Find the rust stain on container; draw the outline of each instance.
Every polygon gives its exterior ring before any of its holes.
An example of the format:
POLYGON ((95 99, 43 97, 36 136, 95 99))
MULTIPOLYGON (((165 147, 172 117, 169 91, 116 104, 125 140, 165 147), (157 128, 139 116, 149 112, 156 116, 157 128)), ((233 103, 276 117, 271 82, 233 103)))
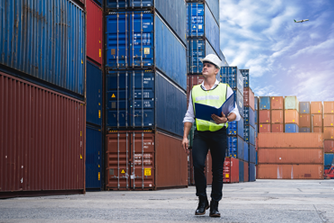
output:
POLYGON ((334 140, 324 140, 324 152, 327 153, 334 153, 334 140))
POLYGON ((311 126, 310 115, 311 114, 300 114, 299 119, 299 127, 309 127, 311 126))
POLYGON ((297 110, 284 110, 285 114, 284 121, 285 124, 295 124, 299 125, 299 114, 297 110))
POLYGON ((260 179, 323 179, 323 164, 298 164, 300 165, 294 164, 258 164, 257 167, 257 178, 260 179))
POLYGON ((324 139, 329 139, 333 140, 334 138, 334 127, 324 127, 323 133, 324 135, 324 139))
POLYGON ((159 132, 155 132, 144 130, 136 131, 115 131, 106 135, 106 189, 111 190, 148 190, 172 187, 184 187, 188 185, 187 164, 187 155, 181 147, 182 140, 178 138, 159 132))
POLYGON ((323 134, 319 133, 283 133, 285 134, 277 133, 259 133, 258 136, 258 148, 289 148, 287 147, 295 148, 299 147, 304 148, 323 148, 323 134))
POLYGON ((271 110, 259 110, 259 123, 269 123, 271 122, 270 111, 271 110))
POLYGON ((313 126, 316 127, 321 127, 323 126, 322 121, 322 114, 313 114, 313 126))
POLYGON ((0 118, 1 122, 0 129, 1 166, 0 171, 0 197, 2 192, 29 192, 48 191, 47 194, 52 194, 58 191, 76 191, 85 192, 85 120, 85 106, 83 102, 11 76, 4 73, 0 72, 0 118))
POLYGON ((271 123, 283 123, 283 110, 271 110, 271 123))
POLYGON ((271 127, 271 132, 283 133, 284 131, 284 129, 283 124, 272 124, 271 127))
POLYGON ((262 133, 267 133, 271 132, 271 125, 269 124, 259 124, 259 132, 262 133))
POLYGON ((284 100, 283 96, 277 96, 275 97, 271 97, 271 109, 274 110, 283 110, 284 101, 283 98, 284 100))
POLYGON ((260 148, 258 151, 258 163, 261 164, 323 164, 324 161, 323 148, 305 148, 299 147, 301 148, 260 148))
POLYGON ((334 114, 334 101, 325 101, 323 104, 324 110, 324 114, 334 114))
POLYGON ((334 127, 334 114, 325 114, 324 117, 324 127, 334 127))
POLYGON ((320 101, 316 102, 311 102, 311 114, 322 114, 323 109, 322 102, 320 101))

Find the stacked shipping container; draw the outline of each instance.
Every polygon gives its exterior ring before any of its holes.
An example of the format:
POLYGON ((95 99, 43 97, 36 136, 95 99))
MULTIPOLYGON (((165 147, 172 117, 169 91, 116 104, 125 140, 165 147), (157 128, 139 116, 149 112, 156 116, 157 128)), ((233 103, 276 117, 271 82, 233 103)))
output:
POLYGON ((285 127, 284 125, 285 131, 285 132, 290 133, 298 133, 299 131, 299 102, 296 96, 286 96, 284 99, 284 121, 285 127))
POLYGON ((106 0, 106 7, 107 15, 105 19, 106 30, 105 37, 106 42, 105 79, 105 127, 107 132, 106 139, 106 190, 147 190, 170 187, 183 187, 188 185, 187 170, 187 156, 183 150, 176 150, 181 144, 183 132, 182 122, 186 108, 187 69, 186 64, 186 2, 177 0, 167 1, 161 0, 135 1, 118 1, 106 0), (177 165, 171 165, 166 162, 174 160, 177 165), (171 151, 171 147, 176 149, 171 151))
POLYGON ((310 106, 310 102, 300 102, 299 105, 299 131, 302 132, 310 132, 312 131, 311 127, 311 123, 310 106))
POLYGON ((48 194, 85 193, 85 185, 84 165, 85 157, 85 82, 86 22, 84 10, 70 0, 50 1, 0 1, 0 17, 4 20, 0 25, 0 30, 7 30, 0 33, 0 67, 1 71, 0 78, 1 93, 0 100, 1 107, 0 111, 2 120, 0 136, 2 158, 0 172, 1 178, 0 197, 9 196, 25 196, 35 194, 48 194))
POLYGON ((283 124, 284 123, 283 116, 284 101, 283 97, 279 96, 275 97, 272 97, 270 98, 271 102, 271 108, 270 112, 271 118, 271 132, 283 132, 284 127, 283 124))
POLYGON ((334 101, 325 101, 323 104, 323 109, 324 117, 323 121, 324 129, 324 140, 325 158, 324 169, 329 169, 333 164, 334 166, 334 101))
POLYGON ((311 104, 311 116, 312 132, 316 132, 321 133, 323 132, 323 105, 321 101, 312 101, 311 104))

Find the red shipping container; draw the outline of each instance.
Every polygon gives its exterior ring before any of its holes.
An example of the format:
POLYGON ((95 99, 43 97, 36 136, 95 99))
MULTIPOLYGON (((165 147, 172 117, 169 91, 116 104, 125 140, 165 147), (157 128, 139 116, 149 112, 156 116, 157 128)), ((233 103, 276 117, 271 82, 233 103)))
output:
POLYGON ((283 110, 271 110, 271 123, 283 123, 283 110))
POLYGON ((270 112, 270 110, 259 110, 259 123, 270 123, 271 119, 270 112))
POLYGON ((282 124, 272 124, 271 127, 271 132, 275 132, 280 133, 278 132, 283 133, 284 131, 284 125, 282 124))
MULTIPOLYGON (((323 164, 258 164, 257 167, 257 179, 323 179, 323 164)), ((296 133, 291 133, 294 134, 296 133)))
POLYGON ((96 3, 92 0, 87 0, 86 10, 87 12, 87 57, 88 57, 100 65, 102 64, 102 51, 103 41, 102 43, 103 37, 103 11, 101 7, 96 3))
POLYGON ((106 188, 109 190, 147 190, 163 188, 180 187, 185 187, 188 185, 187 162, 187 155, 182 148, 180 149, 182 139, 159 132, 155 132, 144 130, 136 131, 112 131, 106 135, 106 188))
POLYGON ((323 131, 322 127, 313 127, 313 132, 316 133, 322 133, 323 131))
POLYGON ((244 106, 249 107, 253 108, 251 109, 254 110, 255 110, 254 105, 254 94, 251 89, 252 88, 247 87, 249 88, 244 88, 243 94, 244 106))
POLYGON ((271 125, 269 124, 259 124, 259 133, 267 133, 271 132, 271 125))
POLYGON ((324 132, 324 139, 329 139, 333 140, 334 138, 334 127, 324 127, 323 134, 324 132))
POLYGON ((249 163, 244 161, 244 182, 249 182, 249 163))
POLYGON ((83 102, 72 98, 51 90, 0 72, 0 155, 0 197, 9 197, 25 195, 42 195, 78 193, 85 193, 85 131, 86 129, 85 106, 83 102))
POLYGON ((334 114, 325 114, 324 117, 324 121, 323 126, 326 127, 334 127, 334 114))
POLYGON ((285 114, 284 121, 285 124, 295 124, 299 125, 299 114, 297 110, 285 110, 285 114))
POLYGON ((284 100, 283 101, 283 96, 278 96, 274 97, 271 97, 271 109, 274 110, 283 110, 284 100))
POLYGON ((324 152, 327 153, 334 153, 334 140, 324 140, 324 152))
POLYGON ((311 126, 310 115, 311 114, 300 114, 299 119, 299 127, 309 127, 311 126))
POLYGON ((313 114, 313 126, 316 127, 321 127, 323 126, 322 121, 322 114, 313 114))
POLYGON ((322 114, 322 103, 321 101, 319 102, 311 102, 311 114, 322 114))
POLYGON ((285 134, 277 133, 259 133, 258 136, 258 145, 259 149, 264 148, 291 148, 289 147, 295 148, 299 147, 304 148, 323 148, 323 134, 319 133, 283 133, 285 134))
POLYGON ((325 101, 323 106, 324 106, 324 114, 334 114, 334 101, 325 101))
POLYGON ((239 160, 235 158, 231 157, 226 157, 224 162, 223 173, 223 182, 226 183, 234 183, 239 182, 239 160))

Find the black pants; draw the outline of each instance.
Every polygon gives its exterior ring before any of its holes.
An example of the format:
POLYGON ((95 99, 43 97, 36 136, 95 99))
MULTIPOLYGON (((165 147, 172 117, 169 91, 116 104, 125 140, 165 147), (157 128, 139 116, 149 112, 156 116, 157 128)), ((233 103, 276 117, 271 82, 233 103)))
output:
POLYGON ((194 174, 196 189, 196 196, 206 196, 206 186, 207 184, 205 174, 204 175, 205 162, 208 151, 210 149, 212 160, 212 172, 213 176, 211 196, 212 200, 219 201, 222 199, 223 177, 223 167, 225 156, 225 152, 228 146, 228 144, 226 128, 225 127, 215 132, 205 131, 200 132, 196 130, 194 134, 194 138, 192 151, 194 170, 194 174))

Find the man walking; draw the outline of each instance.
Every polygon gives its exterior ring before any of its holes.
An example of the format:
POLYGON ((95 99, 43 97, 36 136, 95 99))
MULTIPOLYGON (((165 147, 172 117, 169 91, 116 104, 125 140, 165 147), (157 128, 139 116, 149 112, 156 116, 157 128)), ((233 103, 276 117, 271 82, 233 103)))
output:
MULTIPOLYGON (((194 171, 196 190, 196 194, 199 198, 198 206, 195 212, 195 215, 204 215, 206 210, 210 207, 210 217, 220 217, 220 214, 218 210, 218 203, 222 198, 223 176, 223 165, 225 157, 225 152, 228 146, 227 135, 227 130, 228 122, 240 120, 240 115, 236 105, 235 107, 226 117, 223 113, 220 117, 214 114, 210 117, 215 121, 213 122, 197 119, 196 120, 196 130, 194 134, 193 146, 192 151, 194 171), (212 160, 212 170, 213 176, 211 196, 211 201, 209 206, 206 191, 206 179, 204 174, 205 160, 209 149, 210 149, 212 160)), ((209 54, 203 59, 201 59, 203 66, 202 74, 204 78, 202 84, 194 86, 190 93, 188 109, 183 121, 184 125, 184 132, 182 144, 185 151, 187 151, 189 144, 188 135, 195 119, 195 103, 198 103, 212 106, 219 107, 223 104, 228 97, 233 94, 233 90, 226 84, 220 83, 216 78, 222 63, 218 57, 213 54, 209 54)))

